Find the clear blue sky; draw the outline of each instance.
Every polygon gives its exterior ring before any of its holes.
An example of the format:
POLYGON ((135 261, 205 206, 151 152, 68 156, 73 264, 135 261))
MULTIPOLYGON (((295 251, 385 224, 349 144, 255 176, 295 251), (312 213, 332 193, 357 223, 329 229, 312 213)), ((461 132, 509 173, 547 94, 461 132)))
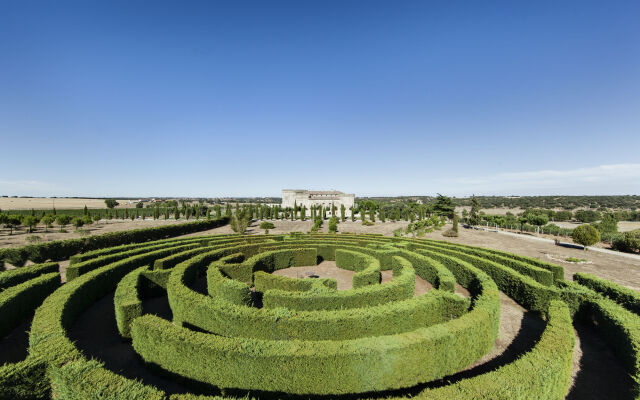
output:
POLYGON ((282 188, 338 189, 362 195, 444 194, 640 194, 640 1, 371 2, 315 1, 268 2, 160 1, 4 1, 0 2, 0 194, 76 196, 278 196, 282 188))

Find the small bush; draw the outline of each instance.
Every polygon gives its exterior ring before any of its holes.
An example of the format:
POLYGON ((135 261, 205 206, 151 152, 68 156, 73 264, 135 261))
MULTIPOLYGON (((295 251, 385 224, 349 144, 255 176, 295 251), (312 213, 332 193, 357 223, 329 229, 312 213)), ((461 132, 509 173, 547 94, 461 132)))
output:
POLYGON ((600 234, 597 229, 590 225, 580 225, 573 230, 572 239, 577 243, 583 245, 586 251, 587 246, 590 246, 599 242, 600 240, 600 234))
POLYGON ((457 237, 459 236, 458 232, 453 229, 448 229, 442 233, 443 236, 448 237, 457 237))
POLYGON ((271 222, 267 221, 263 221, 258 228, 267 230, 270 229, 274 229, 275 227, 275 225, 271 222))

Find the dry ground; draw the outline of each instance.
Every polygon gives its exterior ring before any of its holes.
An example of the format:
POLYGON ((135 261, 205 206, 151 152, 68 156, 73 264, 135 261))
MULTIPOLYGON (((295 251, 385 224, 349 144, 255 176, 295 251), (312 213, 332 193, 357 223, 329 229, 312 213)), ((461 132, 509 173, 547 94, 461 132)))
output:
MULTIPOLYGON (((640 229, 640 221, 619 221, 618 224, 618 232, 625 232, 637 229, 640 229)), ((568 228, 572 229, 582 224, 583 223, 569 222, 554 222, 552 223, 563 228, 568 228)))
MULTIPOLYGON (((5 210, 10 210, 49 209, 54 207, 59 210, 64 209, 82 209, 86 205, 88 209, 107 208, 103 199, 71 198, 24 198, 0 197, 0 209, 5 210)), ((116 208, 128 208, 135 207, 135 204, 129 204, 129 200, 116 200, 121 204, 116 208)))

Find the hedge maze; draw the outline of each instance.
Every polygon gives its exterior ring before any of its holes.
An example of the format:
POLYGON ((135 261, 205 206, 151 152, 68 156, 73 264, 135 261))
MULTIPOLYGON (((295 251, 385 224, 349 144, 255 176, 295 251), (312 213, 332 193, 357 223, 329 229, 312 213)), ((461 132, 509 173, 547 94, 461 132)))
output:
MULTIPOLYGON (((573 282, 563 281, 563 267, 503 252, 431 240, 343 234, 294 234, 255 236, 221 235, 158 240, 93 249, 71 256, 64 285, 60 283, 57 262, 46 262, 0 273, 0 330, 4 335, 24 319, 32 318, 27 359, 0 367, 0 399, 148 399, 323 398, 526 399, 563 399, 569 390, 575 341, 573 321, 591 321, 635 381, 635 394, 640 397, 640 294, 588 274, 577 274, 573 282), (111 293, 119 340, 136 353, 140 364, 162 380, 180 383, 185 389, 181 394, 126 375, 85 354, 69 333, 84 311, 111 293), (493 348, 500 328, 500 291, 544 319, 547 326, 533 347, 515 360, 492 370, 450 382, 447 378, 477 362, 493 348), (278 269, 314 265, 324 260, 335 261, 338 268, 354 271, 351 290, 338 290, 335 278, 297 279, 271 274, 278 269), (159 298, 169 305, 170 319, 146 311, 145 301, 159 298), (433 289, 415 296, 416 275, 432 284, 433 289), (468 298, 455 293, 457 284, 469 290, 468 298), (392 280, 382 283, 382 272, 391 270, 392 280)), ((60 260, 38 253, 41 261, 60 260)))

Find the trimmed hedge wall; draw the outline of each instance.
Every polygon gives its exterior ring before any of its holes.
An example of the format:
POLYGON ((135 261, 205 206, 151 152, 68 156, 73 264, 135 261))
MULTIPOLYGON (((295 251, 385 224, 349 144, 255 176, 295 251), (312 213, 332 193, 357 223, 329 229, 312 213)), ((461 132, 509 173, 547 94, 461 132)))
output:
POLYGON ((156 364, 168 371, 199 381, 225 388, 238 388, 252 390, 280 391, 298 394, 327 394, 356 393, 406 387, 442 377, 464 368, 487 352, 493 345, 494 336, 488 334, 492 329, 489 319, 472 316, 475 310, 457 319, 402 334, 338 341, 263 340, 226 337, 191 331, 152 315, 146 315, 134 320, 132 327, 133 347, 145 361, 156 364))
POLYGON ((200 247, 201 245, 200 241, 189 240, 184 242, 180 241, 172 244, 168 246, 162 245, 145 246, 120 253, 110 254, 90 259, 86 261, 69 266, 66 271, 66 278, 67 282, 71 281, 81 275, 103 266, 135 255, 148 253, 155 250, 170 249, 177 249, 181 252, 200 247))
POLYGON ((47 400, 51 398, 50 390, 51 386, 46 376, 48 366, 43 360, 36 357, 27 357, 27 359, 16 363, 8 363, 0 366, 0 399, 40 400, 47 400))
POLYGON ((223 301, 238 305, 251 306, 252 304, 252 297, 249 285, 245 283, 225 277, 219 269, 213 266, 209 266, 207 273, 207 280, 208 292, 210 296, 215 297, 223 301))
POLYGON ((49 263, 38 264, 27 267, 1 272, 0 273, 0 292, 4 289, 21 283, 39 276, 46 273, 56 272, 59 271, 59 263, 51 262, 49 263))
POLYGON ((604 339, 613 350, 616 355, 622 362, 628 372, 636 383, 635 394, 640 399, 640 317, 624 308, 613 301, 605 298, 592 298, 587 301, 590 319, 594 321, 596 330, 600 333, 600 337, 604 339))
MULTIPOLYGON (((203 295, 194 291, 188 287, 195 277, 197 270, 208 263, 215 253, 205 254, 176 266, 172 272, 167 287, 167 291, 175 322, 189 324, 221 336, 277 340, 295 339, 314 340, 330 339, 337 340, 367 336, 386 335, 416 329, 425 324, 436 323, 446 317, 460 314, 454 310, 466 309, 468 302, 451 293, 444 304, 434 305, 431 300, 418 298, 381 306, 331 311, 302 312, 281 308, 271 309, 265 308, 259 309, 230 303, 217 298, 203 295)), ((369 290, 368 286, 357 290, 369 290)), ((409 262, 403 261, 405 269, 409 262)))
POLYGON ((599 278, 594 275, 579 272, 573 275, 574 281, 579 283, 609 298, 635 314, 640 315, 640 292, 628 288, 610 281, 599 278))
POLYGON ((560 298, 558 290, 553 287, 545 286, 534 280, 530 277, 519 273, 509 268, 489 260, 486 260, 479 257, 465 254, 461 252, 426 246, 415 250, 416 252, 430 256, 439 260, 445 264, 455 262, 455 259, 463 260, 468 262, 488 273, 502 291, 524 307, 532 311, 543 313, 547 310, 551 300, 560 298))
POLYGON ((128 273, 117 285, 114 297, 115 317, 118 330, 121 336, 126 338, 130 338, 130 327, 132 320, 142 315, 142 300, 139 292, 140 284, 140 278, 143 272, 148 269, 148 266, 143 266, 128 273))
POLYGON ((265 292, 269 290, 300 291, 308 291, 314 289, 322 289, 322 287, 333 290, 337 290, 337 280, 332 278, 309 278, 303 279, 293 278, 266 273, 262 271, 255 272, 253 277, 255 290, 259 292, 265 292))
POLYGON ((22 320, 29 316, 50 294, 60 286, 60 276, 58 272, 53 272, 45 274, 4 290, 0 294, 0 319, 2 322, 0 325, 0 339, 7 334, 22 320))
POLYGON ((381 283, 380 262, 375 258, 369 255, 353 251, 337 248, 335 251, 335 262, 337 267, 339 268, 356 271, 352 279, 352 287, 355 289, 362 287, 373 285, 377 285, 381 283))
POLYGON ((270 290, 265 292, 263 296, 263 308, 283 308, 300 311, 337 310, 353 308, 369 307, 412 298, 414 294, 415 284, 415 271, 410 262, 400 257, 394 256, 391 261, 395 279, 383 285, 370 285, 351 290, 339 291, 312 291, 298 292, 278 290, 270 290))
MULTIPOLYGON (((540 339, 533 349, 518 359, 493 371, 472 378, 464 379, 456 383, 435 389, 427 389, 412 398, 419 399, 447 400, 455 399, 527 400, 531 399, 550 400, 561 400, 565 398, 570 384, 572 369, 573 350, 575 342, 574 332, 571 318, 567 306, 559 301, 552 301, 548 311, 548 323, 540 339)), ((407 399, 403 397, 394 399, 407 399)))
POLYGON ((101 248, 136 242, 141 242, 160 239, 175 236, 216 228, 227 224, 229 219, 225 217, 217 220, 206 220, 190 222, 182 224, 166 225, 157 227, 115 232, 81 238, 50 242, 0 250, 0 259, 5 261, 17 267, 23 266, 27 260, 39 263, 49 260, 58 261, 69 258, 73 255, 101 248))
POLYGON ((532 266, 548 270, 552 272, 555 281, 564 281, 564 269, 562 266, 543 261, 536 258, 519 255, 498 250, 471 246, 427 239, 424 241, 441 245, 446 245, 457 248, 463 251, 467 251, 471 254, 476 253, 493 261, 502 262, 508 259, 519 261, 532 266), (495 254, 495 258, 490 256, 495 254))

